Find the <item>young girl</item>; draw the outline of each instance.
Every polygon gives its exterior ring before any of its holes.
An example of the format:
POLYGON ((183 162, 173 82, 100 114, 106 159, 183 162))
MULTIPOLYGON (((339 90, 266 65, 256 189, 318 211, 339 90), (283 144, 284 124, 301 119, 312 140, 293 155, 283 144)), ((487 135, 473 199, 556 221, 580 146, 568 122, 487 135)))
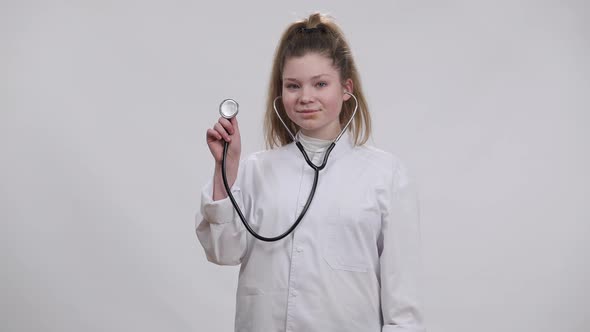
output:
POLYGON ((397 158, 386 152, 364 145, 371 132, 369 113, 351 51, 339 27, 325 16, 313 13, 308 19, 291 24, 283 34, 274 58, 265 119, 266 140, 270 150, 255 153, 240 162, 240 133, 237 120, 221 118, 207 133, 207 142, 216 164, 213 180, 202 191, 201 212, 197 219, 197 234, 209 261, 221 265, 241 265, 238 283, 235 328, 238 332, 297 331, 369 331, 424 332, 418 282, 420 271, 419 227, 416 195, 405 170, 397 158), (358 101, 358 109, 351 123, 329 155, 326 167, 320 171, 317 190, 305 216, 294 232, 276 242, 260 241, 248 233, 231 204, 223 184, 221 166, 224 141, 229 142, 226 164, 228 183, 239 206, 250 225, 260 235, 270 237, 280 235, 291 226, 304 208, 314 180, 314 172, 294 143, 289 130, 303 146, 312 162, 320 166, 328 147, 346 125, 353 114, 358 101), (274 102, 289 131, 284 128, 273 107, 274 102))

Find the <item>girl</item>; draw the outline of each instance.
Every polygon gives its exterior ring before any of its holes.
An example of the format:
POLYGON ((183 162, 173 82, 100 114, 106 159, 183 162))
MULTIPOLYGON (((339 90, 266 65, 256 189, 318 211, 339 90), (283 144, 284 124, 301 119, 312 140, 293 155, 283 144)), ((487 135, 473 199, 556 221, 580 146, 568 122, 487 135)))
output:
POLYGON ((207 142, 216 164, 213 180, 203 190, 196 232, 210 262, 221 265, 241 265, 238 281, 235 332, 296 331, 373 331, 424 332, 418 285, 420 266, 419 229, 416 196, 405 170, 397 158, 386 152, 365 145, 371 131, 369 112, 351 51, 339 27, 324 15, 314 14, 305 20, 291 24, 283 34, 274 58, 265 118, 265 136, 270 150, 254 153, 240 163, 240 133, 237 119, 221 119, 207 132, 207 142), (313 163, 320 165, 327 147, 340 133, 353 114, 356 102, 351 94, 357 97, 358 109, 349 128, 342 136, 329 156, 327 165, 321 172, 314 199, 301 223, 294 232, 278 242, 262 242, 248 233, 231 204, 222 182, 221 167, 223 142, 229 142, 226 166, 229 186, 246 219, 257 233, 268 237, 282 234, 299 216, 311 190, 314 174, 272 108, 274 101, 286 125, 302 144, 313 163))

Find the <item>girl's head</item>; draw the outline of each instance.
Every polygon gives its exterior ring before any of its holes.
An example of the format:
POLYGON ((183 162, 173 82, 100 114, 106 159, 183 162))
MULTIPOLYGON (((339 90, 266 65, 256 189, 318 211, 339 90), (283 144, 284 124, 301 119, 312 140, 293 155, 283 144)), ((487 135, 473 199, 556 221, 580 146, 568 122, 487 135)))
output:
POLYGON ((358 72, 349 47, 340 28, 327 17, 317 13, 312 15, 307 19, 291 24, 284 32, 276 51, 271 76, 264 126, 267 146, 272 147, 289 144, 292 140, 273 110, 273 102, 276 97, 281 96, 276 105, 279 112, 292 133, 300 130, 305 134, 317 138, 334 139, 353 114, 355 102, 346 92, 353 93, 357 98, 359 108, 349 128, 352 132, 355 144, 360 145, 366 142, 371 132, 371 127, 367 104, 362 91, 358 72))

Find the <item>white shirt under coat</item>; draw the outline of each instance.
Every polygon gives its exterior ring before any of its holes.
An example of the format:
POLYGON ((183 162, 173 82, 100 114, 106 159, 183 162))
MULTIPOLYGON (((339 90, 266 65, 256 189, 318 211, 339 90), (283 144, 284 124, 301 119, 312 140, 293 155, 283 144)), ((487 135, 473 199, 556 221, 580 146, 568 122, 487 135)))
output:
MULTIPOLYGON (((283 331, 354 332, 424 332, 420 287, 421 273, 421 252, 417 197, 413 186, 401 162, 389 153, 367 146, 353 146, 350 135, 345 133, 330 154, 326 168, 320 171, 316 193, 306 215, 292 234, 277 242, 258 241, 246 230, 228 198, 212 201, 212 180, 202 191, 201 208, 196 220, 196 232, 210 262, 221 265, 241 265, 236 300, 235 332, 283 331)), ((291 143, 280 148, 254 153, 241 162, 237 178, 231 190, 252 228, 262 236, 273 237, 281 234, 293 224, 306 202, 313 183, 314 172, 305 161, 295 144, 291 143)), ((327 142, 299 136, 315 164, 320 166, 327 142)))

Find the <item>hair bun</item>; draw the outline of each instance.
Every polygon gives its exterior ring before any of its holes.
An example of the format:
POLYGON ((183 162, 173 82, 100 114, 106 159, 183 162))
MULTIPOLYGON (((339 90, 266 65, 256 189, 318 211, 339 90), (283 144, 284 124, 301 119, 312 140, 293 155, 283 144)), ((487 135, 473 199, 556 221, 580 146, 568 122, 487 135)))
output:
POLYGON ((303 27, 299 28, 298 31, 299 33, 303 33, 308 34, 319 32, 324 33, 326 32, 326 28, 324 26, 320 25, 319 25, 316 27, 311 28, 303 27))

